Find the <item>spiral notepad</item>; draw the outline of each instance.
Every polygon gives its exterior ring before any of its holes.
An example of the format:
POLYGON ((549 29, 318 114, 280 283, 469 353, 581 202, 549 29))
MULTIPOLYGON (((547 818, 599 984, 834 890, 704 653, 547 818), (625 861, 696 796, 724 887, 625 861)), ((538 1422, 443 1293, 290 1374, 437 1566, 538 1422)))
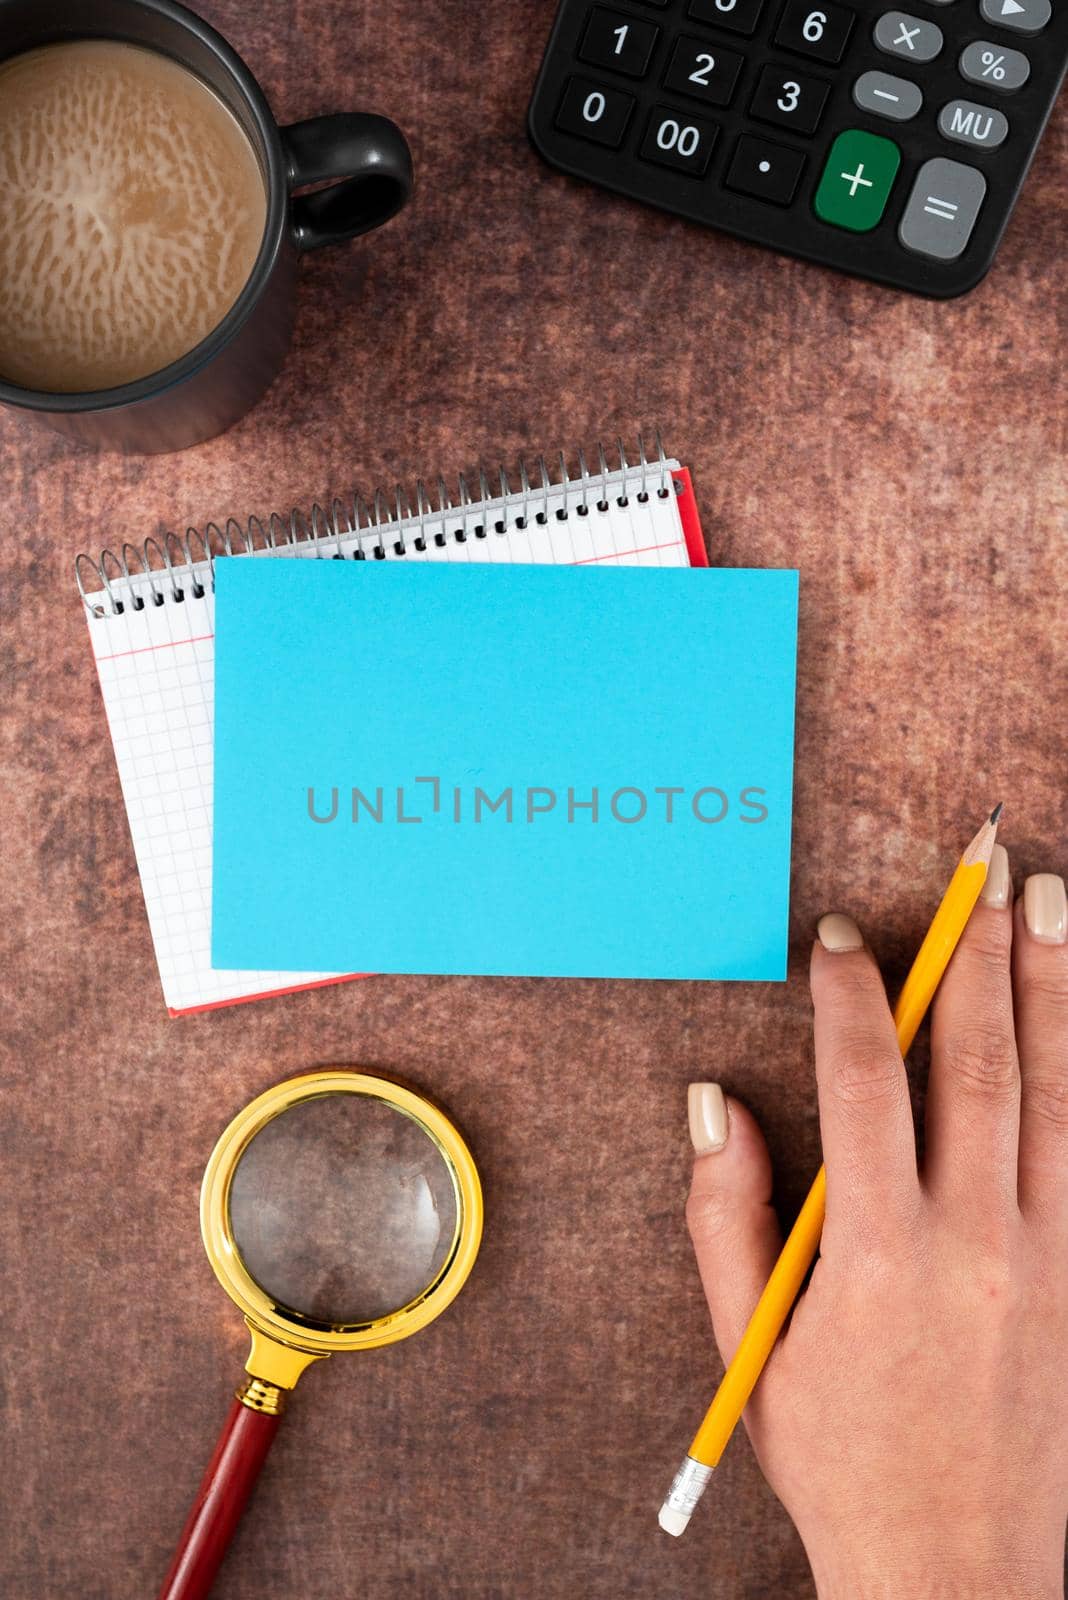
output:
POLYGON ((635 462, 619 447, 612 465, 601 449, 592 468, 581 451, 573 472, 561 455, 553 472, 541 457, 534 472, 461 475, 455 500, 441 478, 431 493, 420 480, 413 496, 402 490, 317 504, 309 511, 234 521, 102 553, 98 561, 79 555, 77 570, 166 1003, 172 1015, 332 982, 354 974, 222 970, 211 968, 211 914, 214 684, 214 567, 220 558, 544 563, 670 567, 707 564, 688 473, 664 454, 659 444, 651 459, 640 442, 635 462))

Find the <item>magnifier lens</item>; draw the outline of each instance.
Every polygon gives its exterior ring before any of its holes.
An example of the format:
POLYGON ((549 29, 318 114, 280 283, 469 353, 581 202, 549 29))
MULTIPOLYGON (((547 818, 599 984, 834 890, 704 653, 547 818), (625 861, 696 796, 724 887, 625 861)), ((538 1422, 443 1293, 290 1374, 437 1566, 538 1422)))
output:
POLYGON ((232 1237, 246 1270, 276 1305, 321 1323, 345 1326, 365 1324, 393 1314, 421 1296, 435 1282, 454 1249, 458 1216, 457 1188, 452 1169, 428 1132, 413 1118, 371 1094, 329 1093, 296 1103, 269 1121, 250 1141, 234 1171, 228 1196, 232 1237))

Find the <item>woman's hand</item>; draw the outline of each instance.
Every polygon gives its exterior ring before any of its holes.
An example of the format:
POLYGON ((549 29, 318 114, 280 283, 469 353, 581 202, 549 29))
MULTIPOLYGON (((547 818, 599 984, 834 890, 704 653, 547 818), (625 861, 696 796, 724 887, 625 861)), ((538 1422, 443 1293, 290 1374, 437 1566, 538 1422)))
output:
MULTIPOLYGON (((1060 877, 1032 877, 1014 908, 1007 857, 997 846, 984 891, 943 982, 934 1009, 925 1160, 919 1169, 908 1087, 880 974, 854 923, 839 914, 822 919, 811 965, 820 1120, 827 1173, 827 1215, 819 1261, 746 1411, 746 1425, 762 1468, 800 1531, 822 1600, 1042 1600, 1063 1595, 1065 1528, 1068 1511, 1068 909, 1060 877)), ((750 1113, 711 1084, 691 1086, 691 1128, 698 1153, 687 1214, 721 1355, 730 1359, 780 1247, 766 1146, 750 1113)))

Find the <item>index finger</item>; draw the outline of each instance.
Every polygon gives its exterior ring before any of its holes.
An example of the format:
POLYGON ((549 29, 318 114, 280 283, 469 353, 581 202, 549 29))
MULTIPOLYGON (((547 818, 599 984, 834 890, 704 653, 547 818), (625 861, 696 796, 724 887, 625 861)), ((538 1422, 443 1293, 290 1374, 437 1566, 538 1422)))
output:
POLYGON ((914 1209, 919 1193, 915 1132, 906 1073, 881 975, 854 921, 836 912, 821 919, 812 958, 810 978, 814 1009, 815 1055, 822 1139, 827 1173, 827 1234, 845 1228, 866 1233, 884 1233, 914 1209))

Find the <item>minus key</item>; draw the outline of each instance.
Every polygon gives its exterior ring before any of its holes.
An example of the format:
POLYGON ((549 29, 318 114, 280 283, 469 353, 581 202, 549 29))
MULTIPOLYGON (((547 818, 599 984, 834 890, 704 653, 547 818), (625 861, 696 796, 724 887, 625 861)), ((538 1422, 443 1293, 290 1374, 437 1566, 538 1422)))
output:
POLYGON ((911 81, 885 72, 869 71, 861 75, 853 85, 853 100, 859 108, 873 114, 897 121, 909 120, 917 115, 923 104, 923 95, 918 85, 911 81))

